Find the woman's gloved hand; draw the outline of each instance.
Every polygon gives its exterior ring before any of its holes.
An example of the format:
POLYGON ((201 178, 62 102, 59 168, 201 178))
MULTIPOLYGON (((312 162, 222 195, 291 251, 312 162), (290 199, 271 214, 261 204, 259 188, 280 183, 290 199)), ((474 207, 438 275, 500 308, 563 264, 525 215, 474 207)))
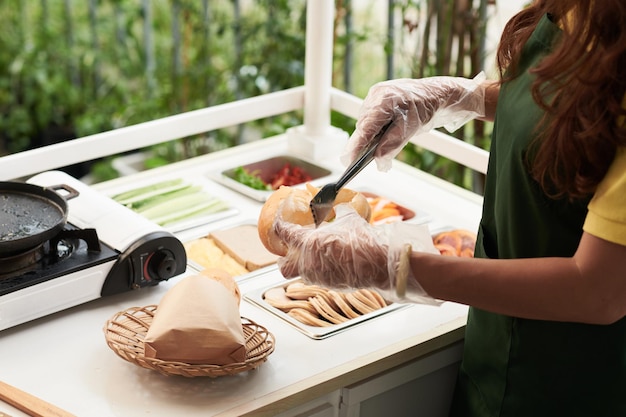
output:
POLYGON ((418 225, 395 223, 384 225, 372 226, 347 204, 341 204, 335 207, 336 217, 332 222, 324 222, 317 229, 312 226, 302 226, 277 219, 274 224, 277 234, 288 246, 288 253, 277 261, 282 274, 287 278, 300 276, 309 283, 337 289, 358 288, 375 288, 388 301, 436 304, 435 300, 427 294, 413 277, 410 269, 409 258, 412 250, 425 250, 437 253, 427 230, 418 225))
POLYGON ((486 78, 483 72, 472 79, 444 76, 415 79, 396 79, 378 83, 371 87, 362 105, 355 129, 341 158, 342 162, 347 165, 355 159, 359 153, 389 122, 394 122, 381 140, 375 155, 378 169, 382 171, 389 170, 393 159, 407 143, 412 136, 443 126, 451 132, 473 118, 485 116, 485 105, 484 101, 485 89, 482 83, 486 78))

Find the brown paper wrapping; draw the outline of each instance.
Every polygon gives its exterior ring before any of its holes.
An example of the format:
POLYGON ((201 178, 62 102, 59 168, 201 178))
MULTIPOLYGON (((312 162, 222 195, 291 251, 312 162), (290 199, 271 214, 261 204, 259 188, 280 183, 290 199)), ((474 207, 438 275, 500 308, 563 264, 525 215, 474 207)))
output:
POLYGON ((144 341, 144 356, 151 358, 195 364, 204 364, 223 365, 244 362, 246 358, 246 346, 237 298, 221 283, 205 275, 187 276, 166 293, 159 304, 152 322, 144 341))

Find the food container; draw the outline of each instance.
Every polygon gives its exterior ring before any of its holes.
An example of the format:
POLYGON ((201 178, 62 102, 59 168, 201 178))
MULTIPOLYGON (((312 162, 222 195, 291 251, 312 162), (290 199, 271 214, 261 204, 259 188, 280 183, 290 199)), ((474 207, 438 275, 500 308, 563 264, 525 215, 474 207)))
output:
POLYGON ((194 269, 200 271, 207 268, 217 268, 225 271, 234 277, 251 277, 276 265, 277 256, 269 252, 263 245, 258 235, 256 222, 245 222, 233 226, 208 232, 198 232, 193 237, 189 236, 184 241, 184 246, 187 254, 188 264, 194 269))
MULTIPOLYGON (((256 189, 242 183, 237 180, 239 170, 243 168, 247 173, 256 175, 260 179, 267 184, 271 184, 275 175, 287 166, 296 170, 303 171, 308 175, 309 179, 298 183, 303 184, 310 181, 314 181, 331 174, 331 171, 325 168, 292 156, 277 156, 271 158, 247 164, 240 165, 223 171, 214 177, 216 180, 232 189, 258 201, 264 202, 273 193, 275 189, 256 189)), ((296 184, 286 184, 289 185, 298 185, 296 184)))
POLYGON ((372 210, 372 217, 370 223, 377 224, 389 223, 397 221, 410 221, 413 223, 427 223, 432 218, 429 214, 423 211, 415 209, 411 209, 393 199, 375 192, 363 190, 357 190, 366 197, 372 210))
POLYGON ((323 327, 305 324, 291 316, 282 310, 271 305, 264 299, 268 291, 278 288, 286 288, 292 284, 297 284, 302 283, 301 278, 295 278, 290 280, 252 291, 248 293, 244 294, 244 298, 261 308, 266 310, 272 313, 302 333, 311 338, 316 340, 323 339, 347 330, 353 327, 396 310, 407 307, 406 304, 391 303, 386 306, 365 314, 359 314, 359 316, 338 324, 330 324, 323 327))

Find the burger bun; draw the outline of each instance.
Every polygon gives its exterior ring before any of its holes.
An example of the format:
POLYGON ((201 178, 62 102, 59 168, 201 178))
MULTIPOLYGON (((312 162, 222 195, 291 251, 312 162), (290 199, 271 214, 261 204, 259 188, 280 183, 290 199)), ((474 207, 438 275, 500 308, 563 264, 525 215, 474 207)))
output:
MULTIPOLYGON (((267 199, 261 210, 258 221, 258 228, 259 236, 264 246, 271 252, 279 256, 284 256, 287 252, 287 245, 275 234, 273 226, 276 218, 280 218, 286 222, 303 226, 315 224, 310 207, 311 200, 320 189, 307 183, 305 188, 297 188, 286 186, 282 186, 267 199)), ((365 196, 358 192, 346 188, 342 188, 335 199, 334 206, 344 203, 350 204, 360 216, 369 222, 371 215, 371 208, 365 196)), ((333 209, 325 221, 334 220, 335 214, 333 209)))

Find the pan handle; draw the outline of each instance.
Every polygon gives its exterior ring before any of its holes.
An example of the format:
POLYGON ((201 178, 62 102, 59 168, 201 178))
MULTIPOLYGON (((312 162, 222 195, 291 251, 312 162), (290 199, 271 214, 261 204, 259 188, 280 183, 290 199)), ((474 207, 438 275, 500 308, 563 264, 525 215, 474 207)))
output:
POLYGON ((47 189, 57 192, 62 198, 66 200, 66 201, 76 197, 80 194, 77 190, 70 186, 66 184, 57 184, 59 185, 55 185, 44 187, 47 189), (58 190, 62 190, 66 192, 67 193, 58 193, 58 190))

